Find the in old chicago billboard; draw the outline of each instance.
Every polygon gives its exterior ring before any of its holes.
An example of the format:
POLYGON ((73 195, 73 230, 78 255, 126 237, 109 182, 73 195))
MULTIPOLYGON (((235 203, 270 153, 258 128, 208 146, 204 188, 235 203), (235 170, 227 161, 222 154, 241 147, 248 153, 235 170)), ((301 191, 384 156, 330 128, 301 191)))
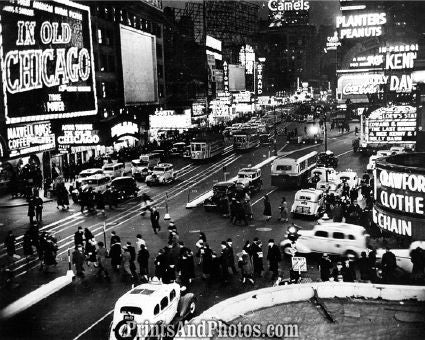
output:
POLYGON ((3 104, 5 112, 6 122, 10 124, 28 121, 36 121, 48 119, 77 117, 97 114, 97 108, 91 34, 90 12, 88 7, 67 1, 54 1, 12 0, 1 4, 1 37, 2 41, 0 53, 2 87, 3 93, 3 104))

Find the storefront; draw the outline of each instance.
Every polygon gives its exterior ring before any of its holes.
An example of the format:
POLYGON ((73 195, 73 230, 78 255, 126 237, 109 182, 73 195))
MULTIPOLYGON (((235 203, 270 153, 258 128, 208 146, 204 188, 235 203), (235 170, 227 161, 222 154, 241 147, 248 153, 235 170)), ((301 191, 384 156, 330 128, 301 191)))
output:
POLYGON ((425 240, 425 153, 406 153, 392 156, 376 162, 374 195, 375 201, 373 212, 373 221, 381 228, 397 235, 407 237, 413 240, 425 240))

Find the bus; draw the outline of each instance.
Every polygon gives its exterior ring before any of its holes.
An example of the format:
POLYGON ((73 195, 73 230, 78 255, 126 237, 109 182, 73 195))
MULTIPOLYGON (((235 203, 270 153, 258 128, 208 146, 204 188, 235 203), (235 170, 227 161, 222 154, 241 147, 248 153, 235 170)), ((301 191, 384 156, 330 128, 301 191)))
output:
POLYGON ((225 146, 224 136, 222 134, 218 134, 209 132, 206 133, 204 132, 193 138, 193 139, 190 143, 190 154, 192 160, 208 160, 220 155, 224 152, 225 146))
POLYGON ((316 167, 317 157, 318 152, 314 151, 307 154, 305 150, 295 152, 287 156, 282 156, 277 158, 272 162, 271 169, 271 184, 278 187, 287 186, 295 186, 300 187, 305 184, 310 176, 312 170, 316 167))
POLYGON ((233 144, 234 150, 239 151, 246 151, 256 147, 259 146, 260 142, 259 134, 257 129, 245 129, 234 132, 233 137, 233 144))

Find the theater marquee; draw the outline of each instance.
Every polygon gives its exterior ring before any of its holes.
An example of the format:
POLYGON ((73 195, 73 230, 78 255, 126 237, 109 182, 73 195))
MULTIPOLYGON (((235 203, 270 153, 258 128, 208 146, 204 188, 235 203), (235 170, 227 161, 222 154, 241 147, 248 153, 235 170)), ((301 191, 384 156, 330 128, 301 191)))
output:
POLYGON ((97 108, 92 51, 90 12, 88 7, 67 1, 39 1, 21 0, 1 4, 1 11, 0 32, 2 41, 0 53, 2 89, 6 122, 9 124, 58 118, 66 118, 96 114, 97 108))

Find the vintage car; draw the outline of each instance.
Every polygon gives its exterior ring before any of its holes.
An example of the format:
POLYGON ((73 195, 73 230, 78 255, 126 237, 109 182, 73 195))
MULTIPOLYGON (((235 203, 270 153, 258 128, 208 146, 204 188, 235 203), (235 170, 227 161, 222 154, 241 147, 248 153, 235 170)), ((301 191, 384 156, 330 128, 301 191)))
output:
POLYGON ((172 149, 171 150, 171 154, 174 155, 183 155, 184 151, 185 152, 187 145, 186 143, 182 142, 176 142, 178 143, 173 143, 172 149))
POLYGON ((332 151, 328 150, 326 152, 322 152, 318 154, 317 159, 317 166, 320 167, 333 168, 335 169, 337 167, 338 163, 338 159, 334 154, 332 151))
POLYGON ((243 182, 244 179, 247 184, 248 188, 248 189, 251 193, 255 193, 260 191, 262 186, 261 171, 261 169, 253 168, 241 168, 238 173, 236 182, 243 182))
POLYGON ((327 173, 327 177, 328 181, 334 181, 336 177, 336 173, 335 169, 331 168, 321 167, 316 167, 318 168, 314 168, 311 172, 311 176, 308 180, 308 184, 316 184, 320 181, 326 181, 326 171, 327 173), (313 183, 317 180, 315 179, 318 178, 318 181, 315 183, 313 183))
POLYGON ((81 188, 85 189, 92 188, 94 192, 103 192, 111 183, 112 177, 108 175, 101 174, 97 174, 81 179, 81 188))
POLYGON ((292 204, 291 213, 294 215, 309 216, 317 218, 323 213, 324 201, 324 194, 321 190, 313 189, 303 189, 296 192, 293 205, 292 204))
POLYGON ((185 289, 176 283, 165 284, 156 279, 147 283, 136 286, 119 298, 116 303, 114 309, 113 320, 110 327, 109 340, 134 339, 146 339, 169 338, 164 335, 156 334, 160 328, 164 330, 170 325, 172 332, 177 332, 179 329, 173 329, 192 317, 196 310, 196 296, 192 293, 185 293, 185 289))
POLYGON ((304 254, 313 253, 325 253, 342 256, 358 258, 363 251, 367 251, 369 236, 366 231, 362 226, 338 222, 331 222, 323 223, 323 222, 314 226, 312 230, 298 230, 298 237, 292 246, 292 241, 288 239, 283 240, 280 245, 284 254, 288 255, 292 255, 291 247, 295 247, 296 252, 304 254))
POLYGON ((78 188, 82 185, 81 184, 82 179, 95 175, 100 174, 104 174, 104 171, 100 168, 90 168, 92 169, 87 169, 80 172, 77 179, 76 180, 76 188, 78 188))
POLYGON ((175 180, 175 176, 174 169, 173 165, 169 163, 161 163, 159 164, 153 168, 152 173, 146 177, 145 181, 148 186, 162 184, 168 184, 174 181, 175 180))
POLYGON ((113 179, 111 183, 111 190, 118 196, 116 196, 118 200, 123 200, 132 197, 137 197, 138 195, 139 189, 136 182, 134 178, 130 177, 118 177, 114 179, 113 179))
POLYGON ((132 176, 137 180, 139 180, 144 181, 145 179, 150 173, 154 166, 158 165, 160 162, 161 156, 158 154, 154 153, 151 153, 147 154, 142 154, 139 159, 132 160, 132 168, 131 166, 132 176))
POLYGON ((390 148, 390 153, 391 151, 392 155, 403 153, 406 153, 406 148, 405 148, 402 146, 394 146, 390 148))
POLYGON ((125 164, 123 163, 110 163, 103 165, 102 170, 103 168, 104 174, 111 176, 109 177, 118 177, 123 176, 123 175, 125 171, 125 164))
POLYGON ((235 183, 230 181, 231 182, 219 182, 213 185, 213 190, 212 188, 213 193, 211 197, 205 200, 203 204, 206 211, 211 211, 216 209, 220 206, 220 202, 227 196, 233 197, 235 195, 236 191, 236 185, 235 183))
POLYGON ((370 156, 369 161, 366 167, 367 169, 367 171, 372 171, 375 169, 376 165, 376 160, 378 160, 378 159, 390 156, 394 153, 393 152, 389 150, 378 150, 376 155, 374 155, 370 156))
POLYGON ((334 196, 339 197, 341 194, 341 186, 336 183, 336 181, 327 181, 329 182, 323 181, 319 181, 316 185, 316 189, 321 191, 327 194, 334 194, 334 196))

